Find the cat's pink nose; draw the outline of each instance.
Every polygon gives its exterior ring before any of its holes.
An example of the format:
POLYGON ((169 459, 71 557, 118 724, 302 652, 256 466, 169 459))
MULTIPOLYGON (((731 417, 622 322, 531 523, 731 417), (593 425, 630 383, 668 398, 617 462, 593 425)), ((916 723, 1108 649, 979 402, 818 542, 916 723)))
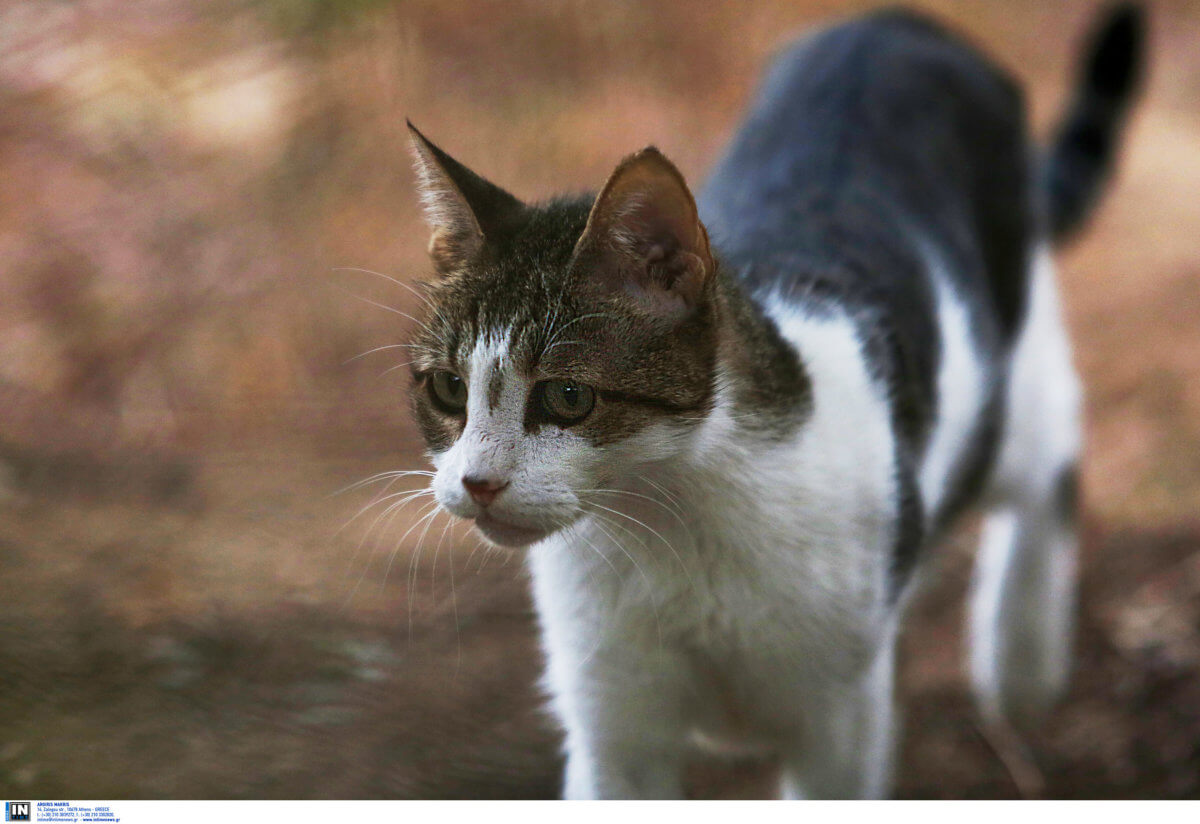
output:
POLYGON ((509 485, 507 481, 502 481, 465 476, 462 480, 463 485, 474 501, 480 505, 485 507, 492 503, 497 496, 509 485))

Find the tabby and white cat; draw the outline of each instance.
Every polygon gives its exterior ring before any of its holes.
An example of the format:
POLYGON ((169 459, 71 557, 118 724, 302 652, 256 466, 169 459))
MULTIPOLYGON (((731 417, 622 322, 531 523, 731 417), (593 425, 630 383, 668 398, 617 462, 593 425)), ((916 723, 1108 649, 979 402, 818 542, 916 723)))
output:
POLYGON ((1049 248, 1081 224, 1101 184, 1139 74, 1143 21, 1136 6, 1108 13, 1090 43, 1073 106, 1045 157, 1030 143, 1021 92, 1008 75, 940 26, 905 11, 881 12, 808 36, 779 56, 749 116, 696 202, 677 168, 652 147, 624 159, 597 196, 526 204, 464 167, 411 129, 437 276, 429 286, 430 310, 414 347, 412 403, 437 471, 432 486, 441 505, 500 546, 527 547, 547 661, 545 683, 566 735, 565 795, 572 798, 681 796, 681 765, 692 742, 769 748, 780 755, 787 796, 878 796, 888 793, 893 745, 893 683, 897 625, 916 564, 965 505, 982 504, 988 512, 972 600, 970 671, 981 711, 987 719, 1029 722, 1049 707, 1067 683, 1076 575, 1075 510, 1080 394, 1060 316, 1049 248))

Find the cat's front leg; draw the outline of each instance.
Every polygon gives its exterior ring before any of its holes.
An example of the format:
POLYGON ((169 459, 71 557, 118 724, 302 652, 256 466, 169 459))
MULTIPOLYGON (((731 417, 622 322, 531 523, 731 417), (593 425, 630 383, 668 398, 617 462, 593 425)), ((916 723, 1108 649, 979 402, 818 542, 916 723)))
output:
POLYGON ((681 748, 677 745, 656 747, 634 742, 595 742, 573 741, 568 735, 566 768, 563 794, 566 799, 576 800, 599 799, 678 799, 683 797, 681 748))
POLYGON ((594 649, 590 657, 581 657, 562 647, 549 649, 547 684, 554 697, 553 706, 565 729, 566 767, 563 792, 567 799, 666 799, 682 797, 683 744, 685 736, 682 666, 674 666, 675 657, 663 649, 654 655, 642 650, 632 637, 626 649, 594 649))
POLYGON ((552 699, 550 704, 565 732, 566 770, 562 793, 569 799, 624 798, 682 798, 682 766, 687 700, 694 690, 687 662, 665 633, 660 594, 646 591, 645 580, 619 565, 600 559, 595 540, 584 546, 573 545, 566 536, 557 536, 534 548, 529 557, 546 661, 544 685, 552 699))
POLYGON ((653 666, 654 672, 631 670, 619 665, 611 668, 583 666, 569 685, 560 683, 555 704, 566 729, 565 745, 567 760, 563 792, 567 799, 666 799, 682 797, 684 723, 679 691, 668 670, 653 666))
POLYGON ((857 679, 841 684, 828 684, 809 698, 803 735, 784 748, 781 791, 784 798, 862 799, 885 798, 890 790, 895 728, 893 697, 894 681, 895 642, 889 633, 868 670, 857 679))

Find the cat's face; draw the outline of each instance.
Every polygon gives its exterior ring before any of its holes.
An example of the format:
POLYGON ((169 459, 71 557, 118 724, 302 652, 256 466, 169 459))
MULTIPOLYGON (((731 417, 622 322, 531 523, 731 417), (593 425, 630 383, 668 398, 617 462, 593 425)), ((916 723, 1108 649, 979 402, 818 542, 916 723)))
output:
POLYGON ((569 525, 589 510, 601 512, 620 503, 612 488, 648 463, 663 460, 688 447, 688 437, 712 408, 716 347, 711 257, 689 193, 675 169, 656 151, 640 152, 621 165, 597 198, 527 207, 446 156, 414 130, 413 134, 426 211, 435 231, 429 248, 439 275, 428 287, 428 310, 414 343, 412 406, 437 471, 432 485, 439 503, 456 516, 473 519, 483 535, 498 544, 523 547, 569 525))

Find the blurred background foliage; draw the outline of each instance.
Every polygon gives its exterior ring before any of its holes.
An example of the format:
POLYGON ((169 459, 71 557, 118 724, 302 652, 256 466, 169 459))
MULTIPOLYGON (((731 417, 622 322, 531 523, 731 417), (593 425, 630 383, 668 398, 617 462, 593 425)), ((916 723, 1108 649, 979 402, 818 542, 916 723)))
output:
MULTIPOLYGON (((363 0, 8 0, 0 9, 0 568, 0 709, 9 735, 0 747, 0 794, 41 797, 530 795, 555 792, 555 735, 538 713, 532 683, 538 664, 519 561, 489 556, 468 533, 420 509, 360 511, 379 487, 330 494, 377 471, 425 466, 404 402, 403 350, 364 351, 404 341, 409 321, 372 303, 414 313, 416 299, 386 278, 409 282, 429 276, 406 147, 405 116, 468 165, 528 200, 597 187, 621 156, 654 142, 698 183, 733 129, 771 53, 806 27, 873 8, 873 1, 656 2, 363 0)), ((1113 191, 1088 236, 1064 255, 1063 293, 1088 391, 1085 598, 1080 685, 1032 755, 1053 795, 1200 794, 1200 205, 1200 3, 1162 0, 1152 6, 1152 67, 1113 191)), ((912 712, 901 795, 1012 795, 1011 776, 975 730, 957 664, 959 613, 970 535, 947 552, 916 612, 903 689, 912 712)), ((963 30, 1027 84, 1034 128, 1044 135, 1063 101, 1080 38, 1099 6, 1092 2, 926 0, 915 4, 963 30)), ((761 764, 697 766, 696 794, 757 793, 761 764)))

